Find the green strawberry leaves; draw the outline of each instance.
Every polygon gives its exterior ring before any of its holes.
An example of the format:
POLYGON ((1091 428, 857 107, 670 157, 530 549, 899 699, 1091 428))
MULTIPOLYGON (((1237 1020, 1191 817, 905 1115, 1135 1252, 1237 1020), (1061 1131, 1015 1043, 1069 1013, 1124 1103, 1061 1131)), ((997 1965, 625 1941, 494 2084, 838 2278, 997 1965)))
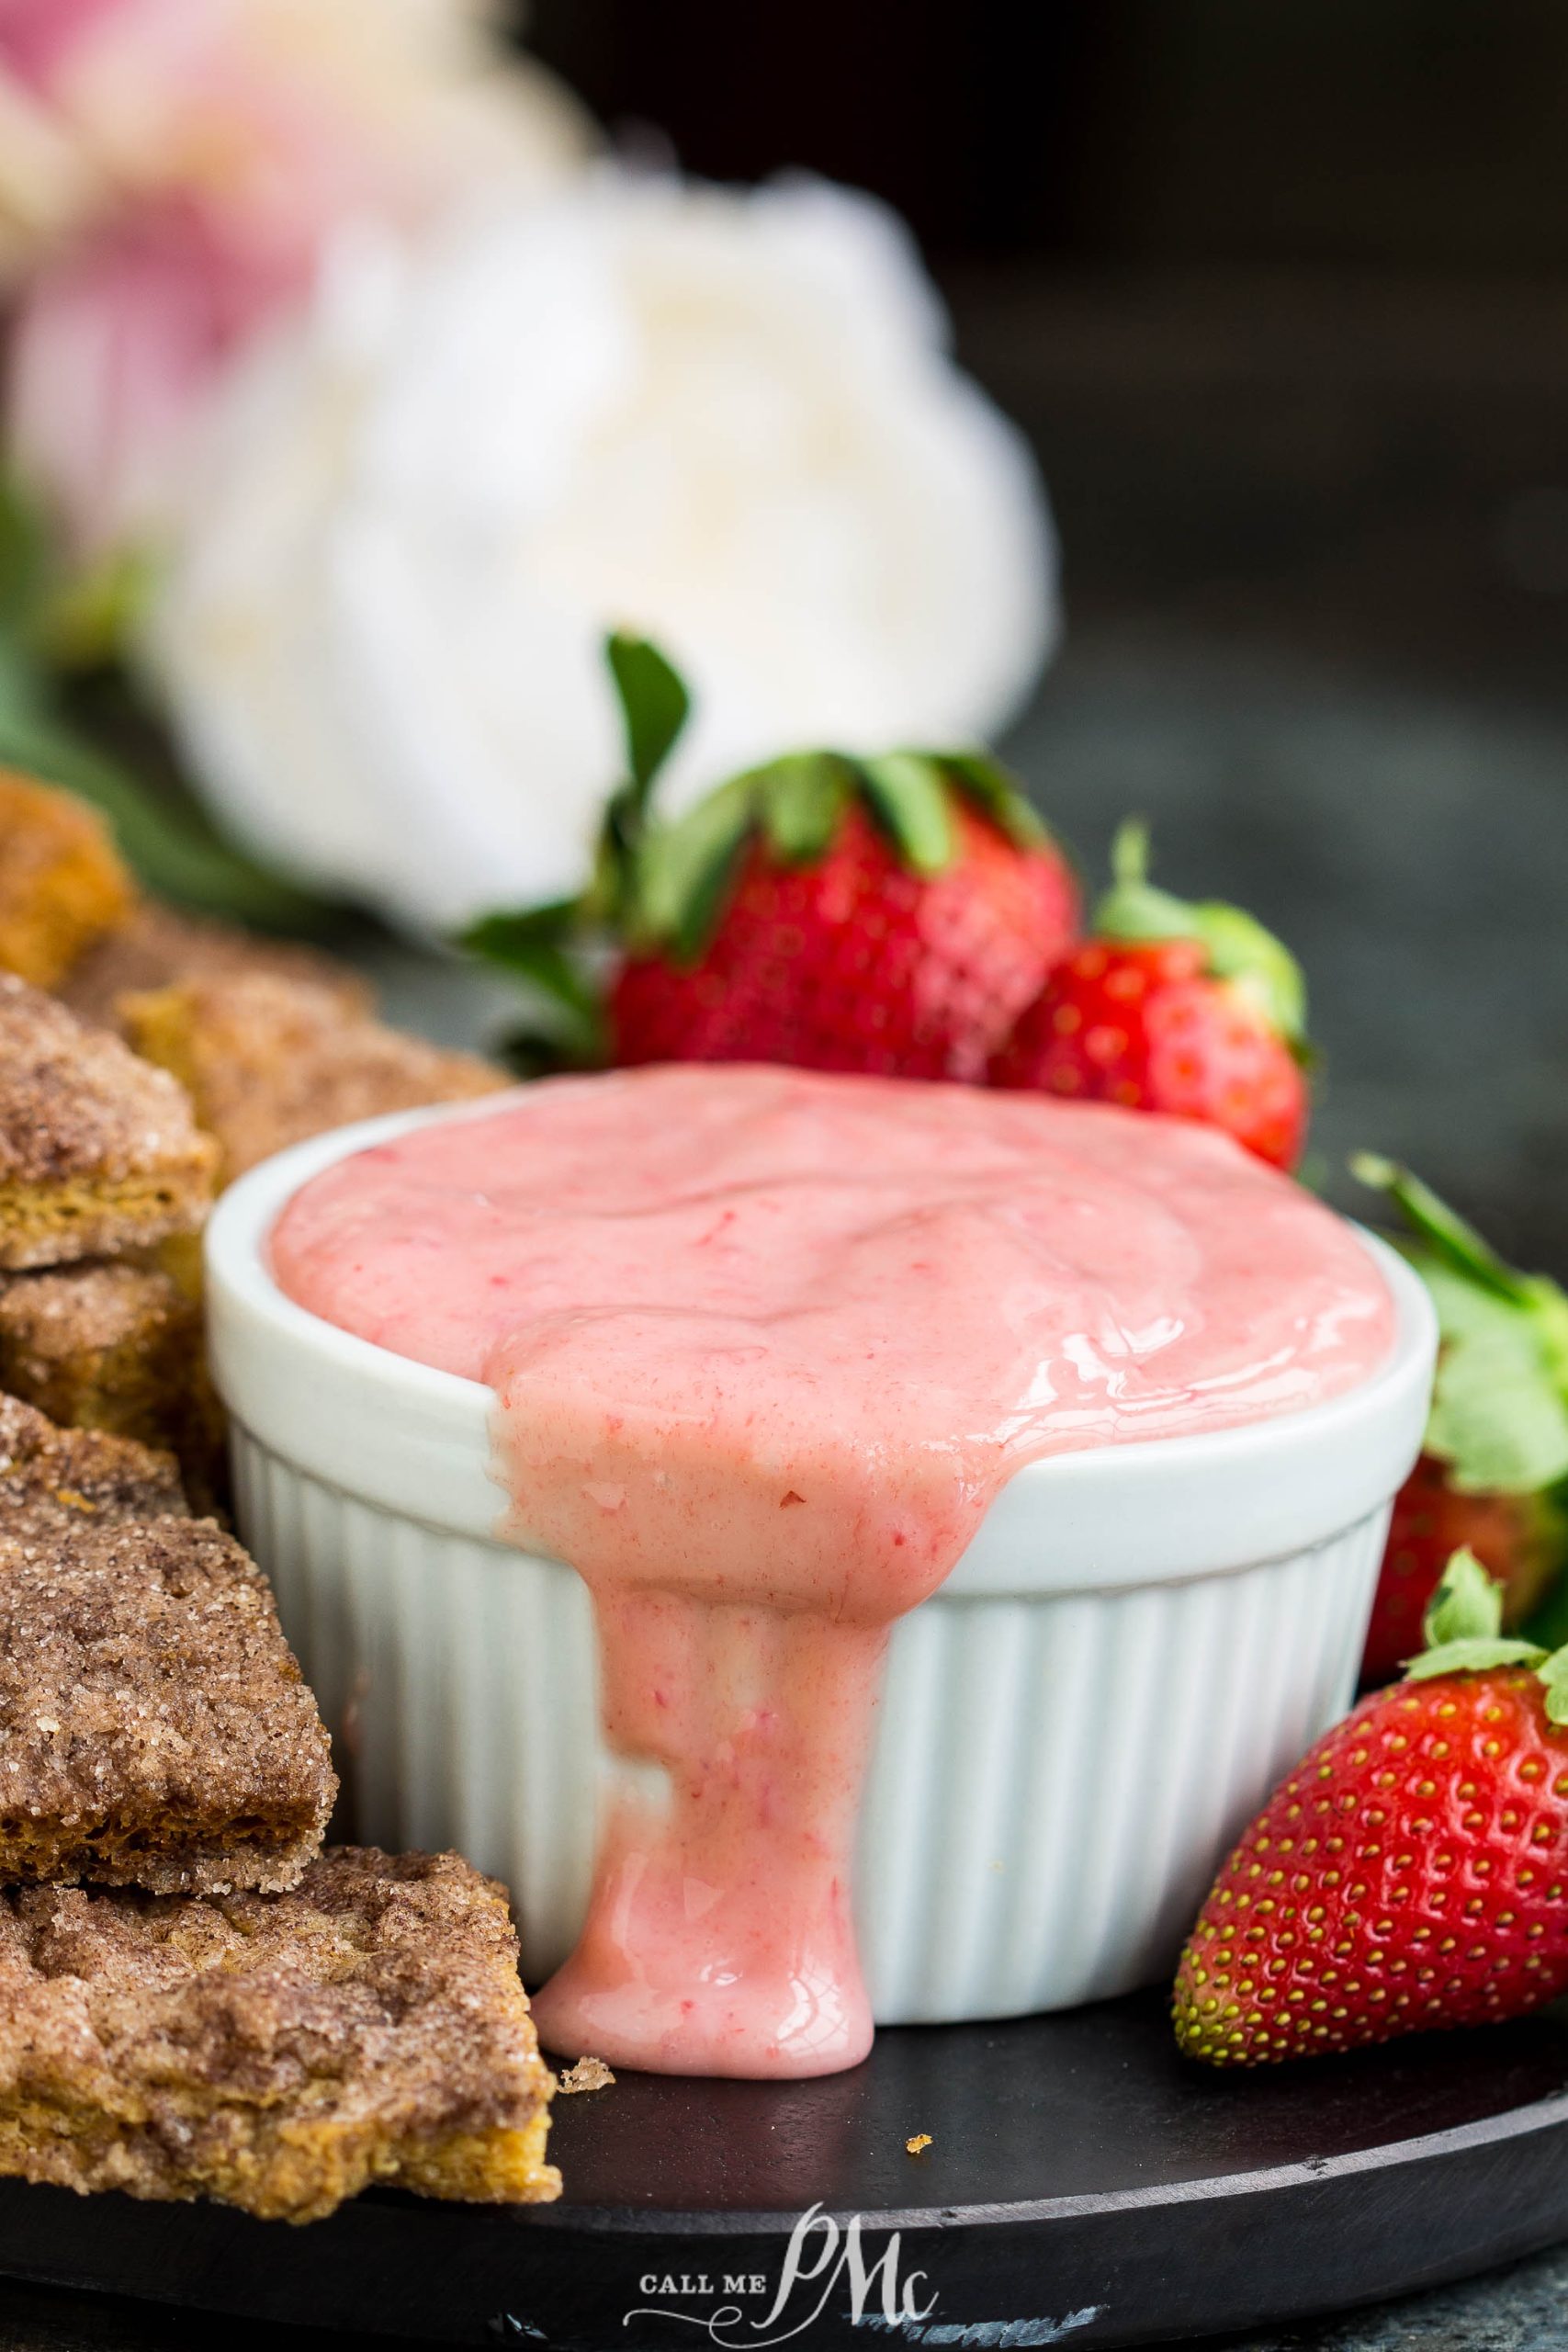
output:
POLYGON ((1424 1616, 1423 1634, 1429 1646, 1489 1639, 1500 1634, 1503 1617, 1504 1590, 1467 1545, 1450 1555, 1438 1589, 1424 1616))
POLYGON ((1528 1640, 1502 1637, 1503 1588, 1491 1577, 1468 1546, 1453 1553, 1423 1623, 1427 1649, 1404 1667, 1406 1679, 1427 1680, 1460 1672, 1483 1672, 1517 1664, 1531 1667, 1544 1687, 1544 1711, 1552 1724, 1568 1724, 1568 1645, 1551 1652, 1528 1640))
POLYGON ((1478 1233, 1409 1171, 1377 1155, 1359 1154, 1350 1163, 1359 1181, 1382 1193, 1399 1211, 1407 1229, 1396 1245, 1426 1282, 1437 1310, 1442 1343, 1426 1441, 1427 1450, 1447 1464, 1450 1482, 1460 1493, 1539 1494, 1568 1477, 1568 1297, 1545 1276, 1521 1274, 1497 1257, 1478 1233))
MULTIPOLYGON (((651 807, 656 782, 689 718, 692 695, 668 658, 648 639, 618 632, 607 638, 604 651, 621 710, 628 772, 608 800, 591 882, 580 898, 530 910, 489 914, 466 929, 457 944, 521 979, 544 1003, 547 1025, 570 1060, 603 1058, 604 1037, 596 981, 583 972, 584 958, 609 943, 690 965, 699 959, 718 924, 747 844, 760 837, 779 864, 807 866, 829 854, 850 808, 859 803, 913 872, 929 877, 947 870, 959 852, 953 801, 963 797, 1022 850, 1048 845, 1047 831, 1005 769, 984 752, 902 751, 859 758, 829 749, 795 752, 727 780, 674 821, 655 822, 651 807)), ((532 1035, 525 1043, 532 1065, 541 1042, 532 1035)))
POLYGON ((581 896, 523 910, 492 911, 466 927, 455 944, 523 983, 536 1002, 539 1025, 520 1031, 506 1048, 513 1061, 530 1073, 553 1067, 589 1067, 604 1060, 606 1043, 599 990, 585 955, 598 932, 612 926, 633 926, 642 852, 653 785, 685 726, 692 704, 687 687, 667 658, 649 639, 617 631, 605 639, 604 654, 621 711, 627 774, 609 797, 591 881, 581 896))
POLYGON ((617 631, 605 639, 604 655, 618 696, 625 731, 630 782, 639 808, 644 807, 658 774, 684 728, 691 707, 691 696, 683 681, 661 651, 648 639, 617 631))
POLYGON ((802 865, 814 863, 829 850, 853 795, 855 778, 852 764, 832 752, 805 752, 787 756, 739 781, 748 787, 750 820, 761 822, 774 855, 783 863, 802 865))
POLYGON ((532 910, 491 914, 479 920, 463 933, 461 943, 468 952, 520 980, 542 1002, 540 1028, 519 1031, 505 1044, 509 1060, 530 1074, 557 1066, 591 1067, 604 1058, 604 1043, 598 993, 569 947, 577 901, 561 901, 532 910))
POLYGON ((970 803, 1021 850, 1051 846, 1053 837, 1043 820, 1024 796, 1016 779, 1001 763, 984 752, 948 752, 931 755, 964 792, 970 803))
POLYGON ((1139 820, 1129 820, 1120 827, 1111 848, 1113 885, 1096 909, 1093 927, 1097 935, 1122 942, 1192 938, 1203 944, 1210 975, 1230 982, 1255 1003, 1268 1023, 1300 1055, 1306 1053, 1306 985, 1300 967, 1280 941, 1247 911, 1221 901, 1187 902, 1148 881, 1149 829, 1139 820))
POLYGON ((1502 1637, 1503 1593, 1472 1552, 1464 1547, 1451 1555, 1438 1591, 1427 1611, 1423 1629, 1427 1649, 1404 1668, 1408 1679, 1427 1679, 1455 1671, 1483 1670, 1501 1665, 1539 1662, 1544 1654, 1530 1642, 1502 1637))
MULTIPOLYGON (((733 778, 695 805, 683 818, 644 837, 635 868, 635 890, 621 910, 620 936, 635 949, 667 944, 679 963, 695 962, 718 920, 745 846, 756 824, 756 787, 753 775, 733 778)), ((793 813, 804 831, 807 819, 807 794, 802 786, 793 805, 793 813)))
POLYGON ((948 780, 939 762, 913 752, 896 752, 855 763, 857 779, 872 812, 911 870, 930 876, 943 872, 952 861, 955 844, 948 780))

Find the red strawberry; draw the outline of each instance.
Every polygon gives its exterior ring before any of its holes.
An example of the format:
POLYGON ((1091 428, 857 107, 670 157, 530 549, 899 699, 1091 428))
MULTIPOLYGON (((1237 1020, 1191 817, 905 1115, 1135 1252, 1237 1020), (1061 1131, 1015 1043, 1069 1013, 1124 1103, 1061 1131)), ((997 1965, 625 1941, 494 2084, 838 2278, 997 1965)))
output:
POLYGON ((1157 1111, 1221 1126, 1265 1160, 1291 1169, 1300 1157, 1308 1113, 1308 1090, 1302 1064, 1304 992, 1299 969, 1281 944, 1244 911, 1214 902, 1188 904, 1151 887, 1145 877, 1145 838, 1142 827, 1127 826, 1119 836, 1114 854, 1116 884, 1096 912, 1092 938, 1061 961, 990 1067, 990 1083, 1157 1111))
POLYGON ((1379 2041, 1407 2031, 1504 2019, 1540 2006, 1568 1987, 1568 1656, 1499 1638, 1500 1596, 1471 1555, 1456 1555, 1427 1625, 1434 1647, 1414 1664, 1409 1679, 1366 1700, 1311 1750, 1244 1836, 1209 1894, 1179 1966, 1172 2007, 1178 2041, 1188 2055, 1216 2064, 1252 2065, 1379 2041))
POLYGON ((1562 1493, 1568 1477, 1568 1296, 1545 1276, 1523 1276, 1499 1260, 1478 1235, 1410 1173, 1368 1154, 1353 1162, 1357 1174, 1392 1197, 1409 1230, 1399 1245, 1427 1283, 1438 1310, 1442 1345, 1425 1453, 1396 1499, 1362 1662, 1364 1682, 1390 1679, 1418 1644, 1420 1621, 1453 1550, 1467 1546, 1503 1584, 1506 1623, 1517 1624, 1536 1608, 1568 1560, 1568 1521, 1562 1493))
POLYGON ((865 765, 818 756, 834 808, 821 839, 795 847, 770 820, 773 789, 787 763, 750 779, 753 811, 738 867, 694 961, 674 928, 626 958, 610 993, 613 1058, 623 1065, 661 1060, 763 1061, 908 1078, 980 1080, 990 1054, 1075 933, 1077 894, 1064 860, 1015 822, 1010 832, 964 797, 963 779, 942 777, 940 763, 919 763, 935 781, 947 837, 939 857, 919 863, 894 800, 866 793, 865 765))
POLYGON ((751 1060, 910 1078, 980 1080, 993 1052, 1077 933, 1077 891, 1069 865, 1003 771, 980 753, 902 752, 870 759, 821 751, 794 754, 726 782, 682 818, 663 826, 649 821, 650 786, 686 715, 685 689, 651 646, 619 638, 608 649, 626 714, 631 780, 612 800, 595 881, 582 901, 526 915, 488 918, 467 942, 568 1001, 584 1028, 594 1006, 565 948, 605 933, 624 951, 609 989, 600 1048, 621 1065, 662 1060, 751 1060))
POLYGON ((1441 1580, 1444 1566, 1455 1549, 1469 1549, 1502 1585, 1505 1623, 1517 1626, 1529 1614, 1562 1566, 1565 1530, 1559 1509, 1550 1496, 1460 1492, 1450 1481, 1451 1464, 1425 1453, 1396 1498, 1361 1665, 1361 1681, 1368 1686, 1389 1681, 1420 1645, 1421 1619, 1441 1580))

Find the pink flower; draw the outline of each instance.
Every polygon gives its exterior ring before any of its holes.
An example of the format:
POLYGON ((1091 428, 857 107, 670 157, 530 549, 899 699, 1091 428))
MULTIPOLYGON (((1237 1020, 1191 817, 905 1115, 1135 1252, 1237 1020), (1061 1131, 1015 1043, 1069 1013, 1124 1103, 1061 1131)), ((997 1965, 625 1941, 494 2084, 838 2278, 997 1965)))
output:
POLYGON ((46 95, 61 63, 97 19, 110 13, 121 0, 0 0, 0 60, 26 86, 46 95))
POLYGON ((479 0, 0 0, 0 269, 17 293, 9 366, 9 432, 13 461, 62 514, 82 555, 156 529, 192 411, 238 344, 310 285, 326 236, 345 217, 360 213, 412 226, 478 186, 549 186, 583 153, 585 130, 573 106, 537 70, 502 59, 479 0))

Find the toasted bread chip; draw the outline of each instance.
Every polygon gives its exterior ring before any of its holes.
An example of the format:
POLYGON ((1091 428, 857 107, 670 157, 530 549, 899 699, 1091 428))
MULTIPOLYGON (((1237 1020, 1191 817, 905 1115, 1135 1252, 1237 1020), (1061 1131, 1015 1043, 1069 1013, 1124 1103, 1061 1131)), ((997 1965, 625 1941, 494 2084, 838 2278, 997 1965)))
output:
POLYGON ((0 1395, 0 1540, 28 1542, 44 1541, 62 1529, 146 1521, 185 1514, 187 1508, 175 1456, 117 1435, 56 1427, 44 1414, 11 1396, 0 1395))
POLYGON ((96 1261, 0 1277, 0 1389, 37 1408, 64 1427, 106 1430, 175 1453, 187 1496, 204 1511, 227 1494, 226 1421, 208 1372, 199 1295, 160 1262, 96 1261))
POLYGON ((127 1034, 138 1052, 173 1074, 190 1093, 198 1121, 221 1147, 223 1181, 229 1181, 280 1148, 331 1128, 382 1113, 480 1096, 513 1083, 505 1072, 473 1055, 440 1048, 363 1016, 345 1013, 339 1000, 320 987, 265 975, 191 983, 122 1000, 127 1034))
POLYGON ((317 1852, 336 1792, 323 1725, 279 1627, 270 1589, 246 1553, 210 1521, 178 1517, 104 1523, 85 1511, 77 1521, 8 1537, 0 1521, 0 1882, 92 1880, 167 1892, 290 1887, 317 1852))
POLYGON ((187 1098, 167 1074, 141 1061, 115 1036, 80 1023, 63 1005, 10 976, 0 976, 0 1269, 26 1269, 118 1252, 200 1227, 210 1200, 216 1155, 212 1140, 197 1132, 187 1098))
POLYGON ((559 2175, 544 2160, 551 2078, 539 2056, 503 1890, 453 1855, 389 1857, 374 1849, 333 1849, 313 1864, 296 1891, 277 1896, 164 1897, 41 1887, 0 1894, 0 2171, 84 2191, 113 2188, 147 2199, 210 2196, 265 2218, 314 2221, 375 2181, 436 2197, 497 2203, 536 2202, 559 2195, 559 2175))
POLYGON ((368 982, 350 967, 312 945, 264 937, 216 921, 196 917, 145 900, 75 963, 56 991, 81 1019, 123 1033, 121 1001, 128 996, 197 981, 259 977, 302 982, 328 990, 345 1013, 368 1014, 374 1011, 374 992, 368 982))
POLYGON ((85 948, 128 916, 134 888, 100 816, 78 798, 11 770, 0 769, 0 967, 41 988, 54 987, 85 948))

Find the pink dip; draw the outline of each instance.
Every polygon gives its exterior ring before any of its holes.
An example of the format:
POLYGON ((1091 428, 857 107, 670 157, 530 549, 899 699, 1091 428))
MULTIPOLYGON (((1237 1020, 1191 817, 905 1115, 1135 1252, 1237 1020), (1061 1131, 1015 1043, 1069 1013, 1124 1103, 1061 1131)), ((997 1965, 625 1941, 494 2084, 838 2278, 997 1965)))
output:
POLYGON ((510 1540, 572 1564, 592 1590, 602 1641, 604 1733, 627 1770, 608 1809, 584 1935, 535 2004, 547 2046, 660 2071, 759 2076, 823 2074, 858 2062, 873 2037, 852 1930, 850 1870, 860 1790, 889 1625, 948 1576, 998 1488, 1025 1464, 1065 1450, 1194 1434, 1308 1408, 1367 1378, 1392 1345, 1393 1303, 1367 1252, 1325 1208, 1215 1133, 1145 1114, 953 1087, 690 1065, 547 1084, 492 1109, 428 1125, 329 1168, 291 1202, 274 1234, 275 1270, 288 1295, 328 1321, 418 1362, 492 1385, 510 1540))

